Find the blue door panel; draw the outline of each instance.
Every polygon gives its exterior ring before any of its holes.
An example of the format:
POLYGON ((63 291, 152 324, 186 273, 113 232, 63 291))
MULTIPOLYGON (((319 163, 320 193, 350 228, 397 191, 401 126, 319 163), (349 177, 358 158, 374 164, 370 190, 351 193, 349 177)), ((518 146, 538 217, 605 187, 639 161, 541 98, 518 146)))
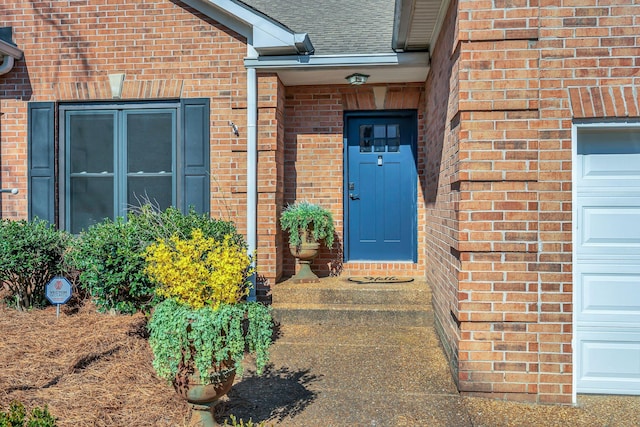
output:
MULTIPOLYGON (((354 206, 357 210, 357 224, 360 242, 375 242, 377 225, 375 216, 371 215, 371 212, 364 208, 362 204, 354 203, 354 206)), ((362 162, 359 166, 358 182, 365 182, 371 185, 360 186, 360 200, 371 200, 375 203, 377 195, 376 181, 375 177, 376 167, 373 163, 366 163, 362 162)))
POLYGON ((355 114, 347 114, 346 119, 347 146, 346 151, 346 185, 347 193, 345 199, 345 256, 348 261, 415 261, 417 257, 416 197, 417 175, 415 156, 416 114, 406 113, 376 113, 371 115, 355 114))
POLYGON ((402 237, 402 193, 401 172, 401 165, 399 162, 389 163, 384 164, 383 175, 383 195, 384 199, 382 204, 381 219, 383 223, 382 228, 384 233, 383 238, 384 242, 393 243, 397 243, 401 241, 402 237))

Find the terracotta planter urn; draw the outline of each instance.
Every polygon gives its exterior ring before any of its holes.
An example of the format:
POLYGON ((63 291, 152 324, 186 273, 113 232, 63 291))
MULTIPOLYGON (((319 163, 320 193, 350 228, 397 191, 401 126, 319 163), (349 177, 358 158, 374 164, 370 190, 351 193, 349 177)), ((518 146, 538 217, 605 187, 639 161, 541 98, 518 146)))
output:
POLYGON ((233 384, 236 371, 231 362, 226 362, 218 369, 212 369, 210 372, 210 384, 203 384, 198 371, 194 371, 187 368, 180 369, 173 382, 174 388, 178 395, 188 402, 192 410, 191 414, 190 427, 207 427, 220 425, 215 420, 213 416, 213 409, 218 399, 225 395, 231 388, 233 384))

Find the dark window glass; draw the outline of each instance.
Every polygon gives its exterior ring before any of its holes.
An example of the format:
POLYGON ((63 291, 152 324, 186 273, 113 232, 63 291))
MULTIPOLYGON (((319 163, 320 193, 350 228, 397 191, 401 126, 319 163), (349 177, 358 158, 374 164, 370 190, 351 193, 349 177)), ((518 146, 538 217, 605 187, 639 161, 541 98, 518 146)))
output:
POLYGON ((372 136, 372 125, 360 125, 360 152, 372 152, 372 145, 373 141, 372 136))
POLYGON ((172 115, 168 113, 161 113, 146 112, 142 113, 127 113, 127 150, 128 172, 170 172, 172 168, 172 154, 173 130, 172 115))
POLYGON ((105 218, 125 217, 128 208, 150 201, 162 210, 175 204, 174 170, 177 135, 176 109, 135 109, 87 110, 67 111, 66 128, 68 157, 68 174, 66 192, 66 228, 76 233, 105 218))
POLYGON ((70 179, 70 188, 69 192, 70 204, 70 222, 71 226, 70 231, 73 233, 78 233, 93 224, 100 222, 106 218, 114 219, 114 204, 113 195, 114 191, 113 178, 108 176, 102 177, 76 177, 70 179))
POLYGON ((72 143, 70 147, 70 169, 71 173, 90 173, 113 172, 114 162, 114 117, 113 113, 92 113, 90 114, 77 114, 70 117, 68 129, 72 143))

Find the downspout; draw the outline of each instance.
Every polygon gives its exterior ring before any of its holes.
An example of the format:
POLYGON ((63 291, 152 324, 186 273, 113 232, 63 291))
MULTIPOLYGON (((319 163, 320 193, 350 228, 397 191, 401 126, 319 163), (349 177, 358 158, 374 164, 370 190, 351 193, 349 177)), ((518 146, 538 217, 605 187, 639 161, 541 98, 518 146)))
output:
MULTIPOLYGON (((247 240, 249 253, 253 257, 253 266, 256 267, 257 246, 257 204, 258 200, 257 181, 257 95, 257 77, 256 68, 247 68, 247 240)), ((250 293, 248 297, 248 301, 256 301, 256 274, 254 273, 250 278, 252 285, 250 293)), ((252 47, 248 46, 249 50, 253 51, 252 47)))
POLYGON ((0 64, 0 75, 4 75, 5 74, 12 70, 15 60, 12 56, 8 55, 5 55, 2 64, 0 64))

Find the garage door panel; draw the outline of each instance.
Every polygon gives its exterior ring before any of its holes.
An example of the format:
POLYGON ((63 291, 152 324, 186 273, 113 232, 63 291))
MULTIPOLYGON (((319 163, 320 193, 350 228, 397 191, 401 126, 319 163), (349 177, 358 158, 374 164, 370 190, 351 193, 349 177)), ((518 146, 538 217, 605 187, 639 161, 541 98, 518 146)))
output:
POLYGON ((640 332, 591 332, 585 333, 578 332, 579 350, 581 361, 578 365, 578 389, 582 392, 601 393, 605 392, 633 394, 640 394, 640 332))
POLYGON ((578 130, 575 191, 574 267, 575 352, 577 391, 581 393, 601 393, 640 394, 640 126, 604 126, 599 128, 583 127, 578 130))
POLYGON ((640 181, 640 134, 637 130, 629 129, 609 129, 605 130, 591 130, 580 135, 578 171, 581 186, 585 187, 600 186, 637 186, 640 181))
POLYGON ((625 256, 640 255, 640 198, 623 197, 625 198, 583 198, 579 204, 579 222, 579 254, 601 254, 608 255, 619 254, 625 256))
POLYGON ((582 266, 578 265, 576 269, 577 282, 581 287, 576 307, 577 320, 583 324, 587 322, 604 322, 623 323, 630 327, 634 325, 640 328, 640 267, 635 265, 594 265, 582 266))

